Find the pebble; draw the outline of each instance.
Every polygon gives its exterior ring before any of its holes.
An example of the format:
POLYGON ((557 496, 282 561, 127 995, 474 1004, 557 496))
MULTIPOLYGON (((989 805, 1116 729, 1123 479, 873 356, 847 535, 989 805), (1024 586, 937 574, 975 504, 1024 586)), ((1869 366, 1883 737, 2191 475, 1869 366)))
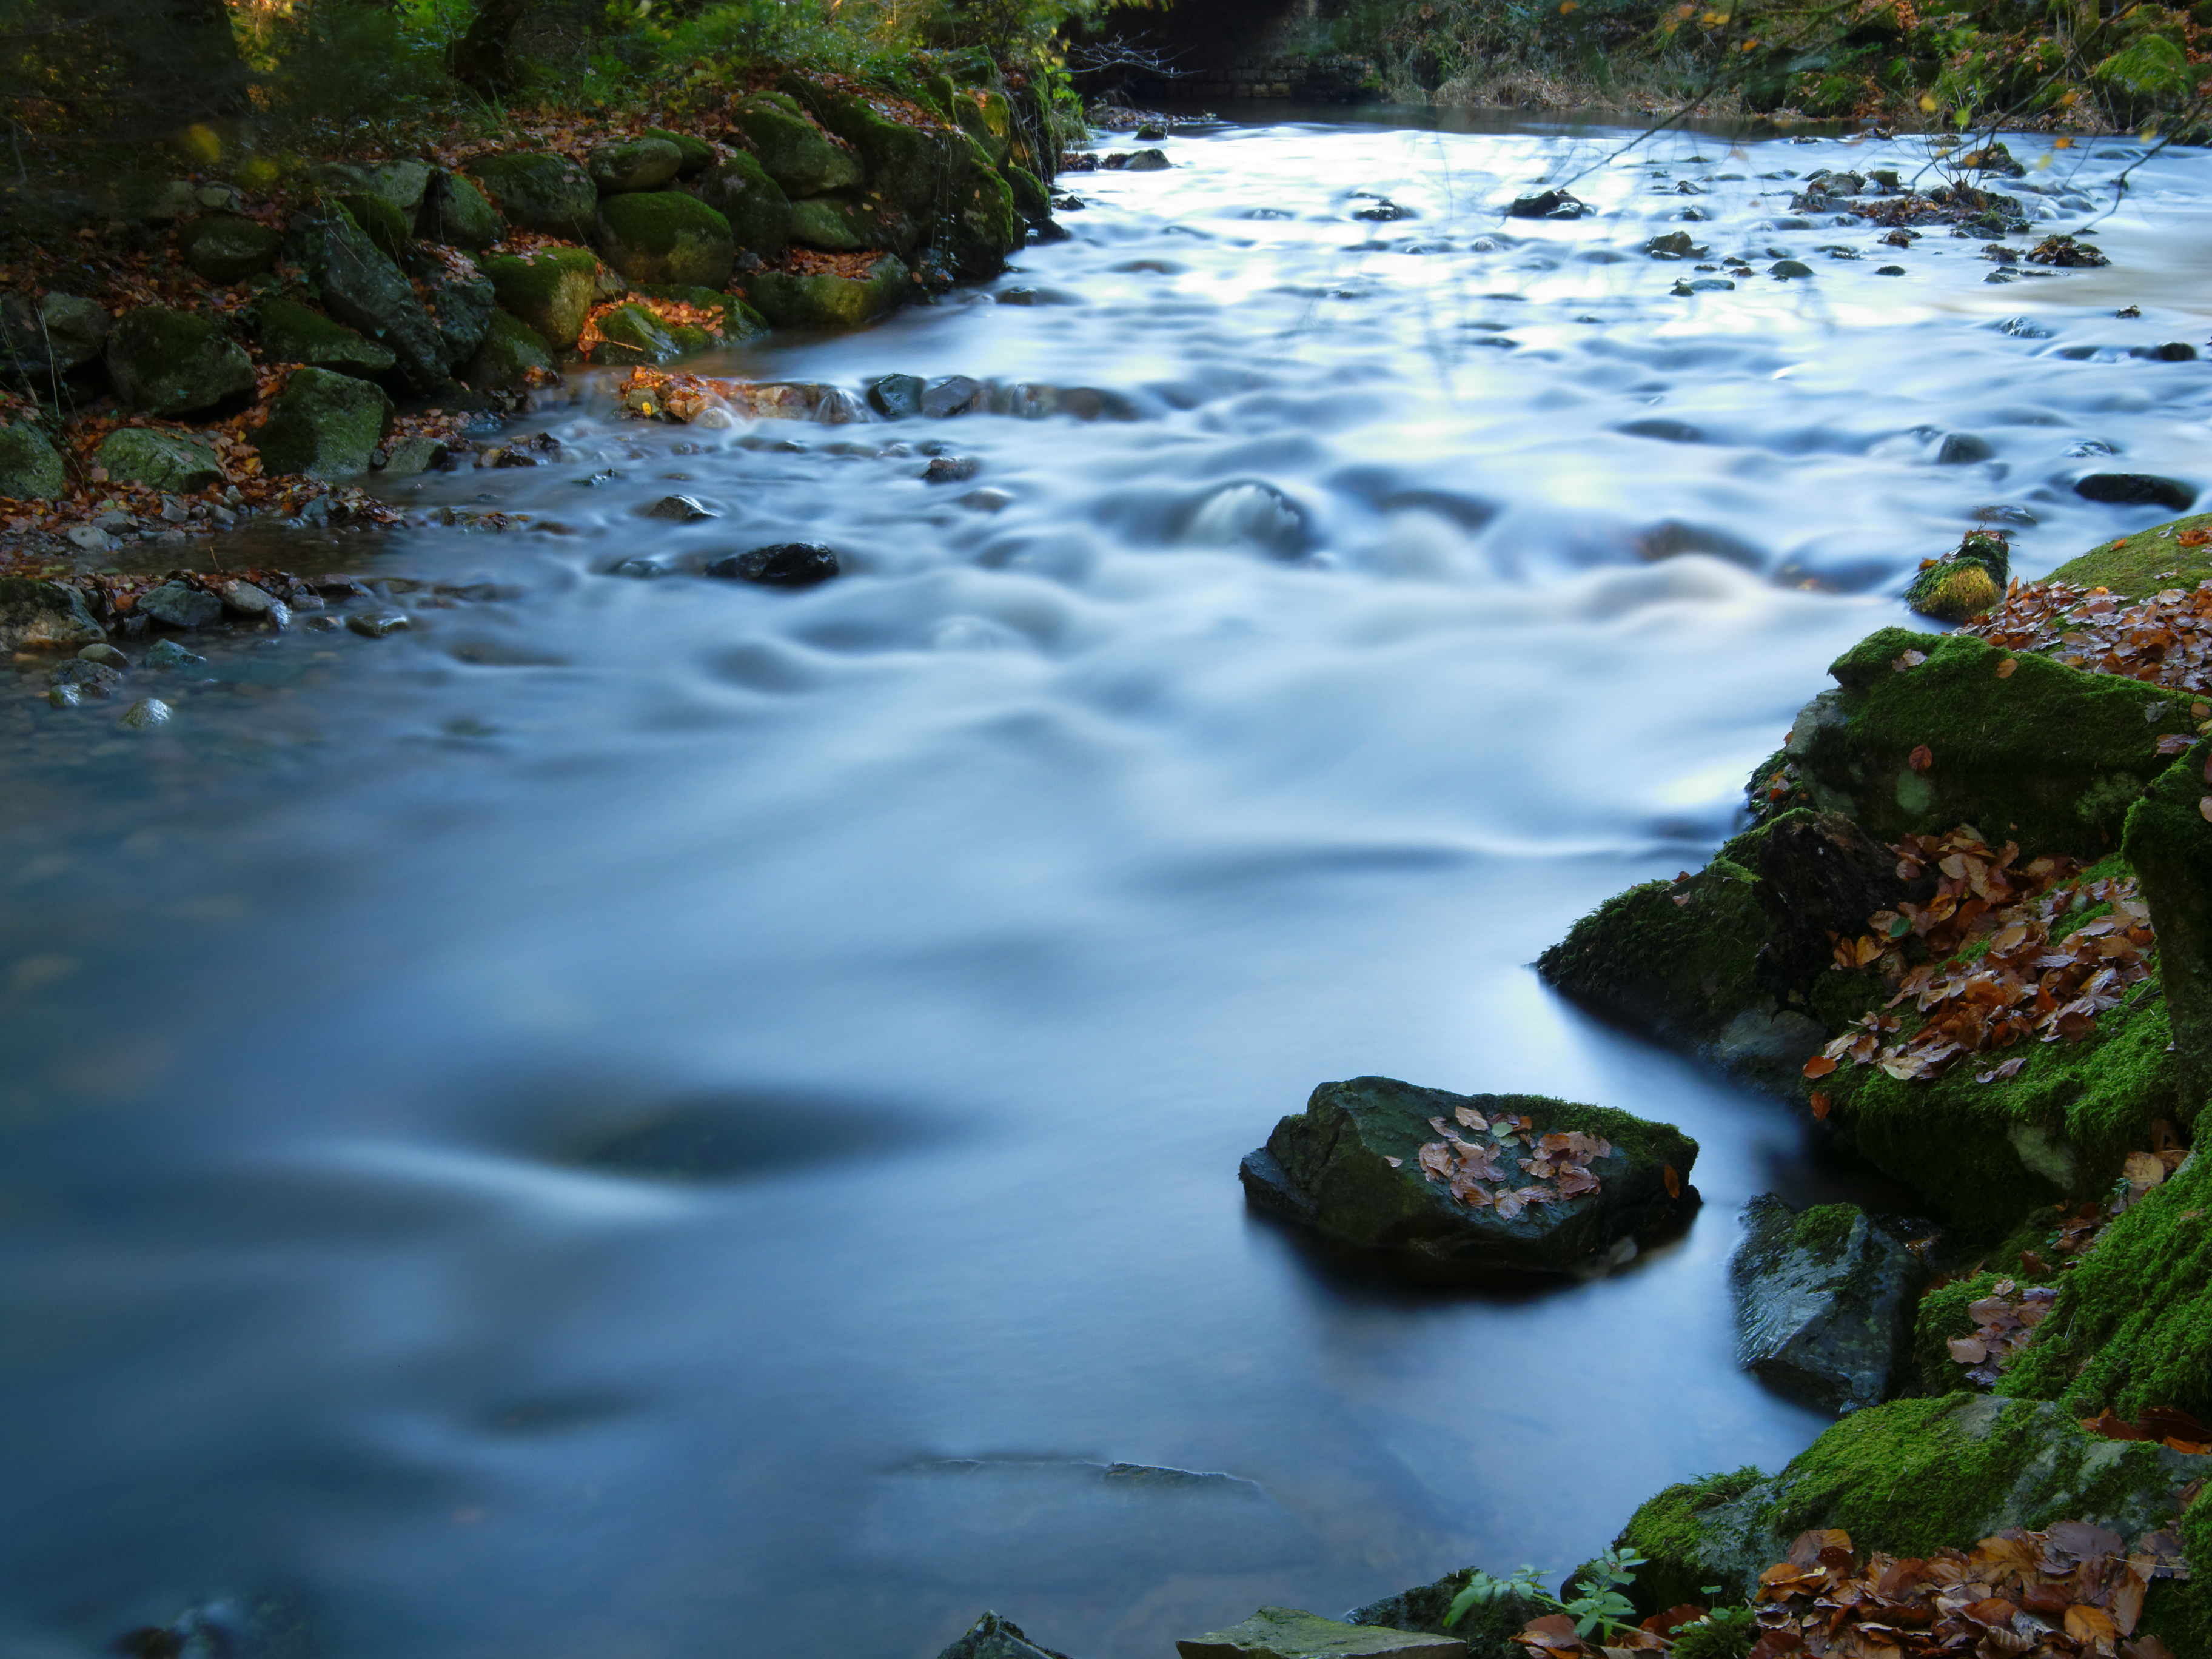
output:
POLYGON ((818 544, 791 543, 769 545, 716 560, 705 567, 706 575, 758 584, 791 587, 810 586, 840 574, 840 562, 834 550, 818 544))
POLYGON ((974 477, 981 470, 981 460, 973 457, 943 455, 932 460, 922 476, 925 483, 934 484, 963 482, 974 477))
POLYGON ((163 725, 172 718, 173 711, 169 705, 159 699, 149 697, 134 703, 119 717, 118 724, 126 728, 137 730, 149 730, 163 725))
POLYGON ((692 495, 670 495, 662 498, 647 509, 646 517, 680 522, 691 522, 714 518, 719 515, 692 495))
POLYGON ((206 658, 185 649, 173 641, 164 639, 156 643, 143 653, 142 663, 144 667, 160 670, 169 670, 204 664, 206 658))
POLYGON ((104 551, 109 544, 108 533, 95 524, 79 524, 70 527, 65 533, 68 540, 78 548, 89 551, 104 551))
POLYGON ((222 600, 198 587, 173 580, 141 597, 135 608, 142 614, 179 629, 198 629, 219 621, 223 610, 222 600))
POLYGON ((76 685, 56 685, 50 688, 46 695, 49 704, 58 708, 77 708, 82 702, 82 693, 76 685))
POLYGON ((339 619, 333 616, 325 614, 311 617, 308 625, 314 631, 338 631, 343 625, 339 619))
POLYGON ((620 561, 610 568, 608 574, 639 580, 654 580, 670 574, 668 568, 647 558, 633 556, 620 561))
POLYGON ((985 487, 970 492, 960 498, 960 504, 977 511, 995 513, 1012 504, 1014 499, 1011 493, 997 488, 985 487))
POLYGON ((76 653, 78 658, 88 661, 107 665, 120 672, 127 672, 131 665, 129 659, 123 653, 112 646, 106 643, 96 643, 86 646, 76 653))
POLYGON ((410 617, 392 610, 355 614, 345 618, 345 626, 349 630, 366 638, 380 639, 410 627, 410 617))

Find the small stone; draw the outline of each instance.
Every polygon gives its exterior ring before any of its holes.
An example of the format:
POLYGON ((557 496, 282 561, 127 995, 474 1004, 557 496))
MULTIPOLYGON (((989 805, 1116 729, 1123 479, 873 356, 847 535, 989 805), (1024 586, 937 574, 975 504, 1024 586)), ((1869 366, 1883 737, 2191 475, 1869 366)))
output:
POLYGON ((620 561, 610 568, 608 574, 635 580, 654 580, 670 574, 668 568, 647 558, 633 556, 620 561))
POLYGON ((691 495, 671 495, 663 497, 648 509, 645 516, 678 522, 692 522, 720 516, 691 495))
POLYGON ((172 670, 205 664, 207 658, 185 649, 173 640, 164 639, 158 641, 143 654, 141 661, 143 667, 155 670, 172 670))
POLYGON ((1975 434, 1953 432, 1945 437, 1936 457, 1937 465, 1951 465, 1977 463, 1991 459, 1996 453, 1989 442, 1975 434))
POLYGON ((193 629, 213 625, 222 615, 222 604, 217 598, 198 587, 173 580, 141 597, 137 603, 137 611, 155 620, 181 629, 193 629))
POLYGON ((78 548, 89 551, 101 551, 106 550, 109 544, 108 533, 95 524, 79 524, 70 527, 65 533, 67 539, 78 548))
POLYGON ((353 614, 345 619, 345 628, 364 638, 380 639, 410 627, 410 619, 403 613, 390 611, 353 614))
POLYGON ((329 632, 337 631, 343 626, 337 617, 325 613, 310 617, 308 627, 314 631, 329 632))
POLYGON ((878 412, 890 419, 910 418, 922 414, 926 383, 918 376, 901 374, 882 375, 868 384, 866 400, 878 412))
POLYGON ((260 587, 241 580, 227 583, 220 590, 221 599, 226 608, 241 615, 258 617, 265 616, 279 602, 260 587))
POLYGON ((83 699, 81 689, 74 685, 57 685, 50 688, 46 696, 51 706, 59 708, 70 708, 80 706, 83 699))
POLYGON ((1011 505, 1014 498, 1008 491, 994 487, 983 487, 958 498, 961 505, 973 510, 995 514, 1011 505))
POLYGON ((83 660, 105 664, 120 672, 126 672, 131 665, 124 653, 111 645, 104 643, 95 643, 86 646, 77 652, 76 656, 83 660))
POLYGON ((1904 267, 1894 264, 1887 264, 1876 268, 1874 274, 1887 276, 1900 276, 1907 274, 1904 267))
POLYGON ((56 666, 48 675, 50 685, 75 687, 83 696, 103 698, 112 696, 122 685, 124 675, 116 668, 104 662, 73 657, 56 666))
POLYGON ((978 459, 971 457, 939 456, 930 462, 923 475, 923 482, 933 484, 963 482, 975 477, 980 471, 981 464, 978 459))
POLYGON ((125 728, 136 730, 150 730, 164 725, 172 718, 173 711, 169 705, 159 699, 149 697, 134 703, 119 717, 118 724, 125 728))
POLYGON ((950 418, 967 412, 980 402, 983 389, 980 382, 963 375, 941 377, 927 383, 921 399, 921 413, 931 418, 950 418))
POLYGON ((811 586, 839 575, 840 563, 833 549, 817 544, 792 543, 769 545, 721 558, 705 566, 706 575, 787 587, 811 586))
POLYGON ((1770 267, 1770 274, 1784 280, 1811 277, 1814 274, 1812 269, 1801 261, 1785 258, 1778 261, 1770 267))

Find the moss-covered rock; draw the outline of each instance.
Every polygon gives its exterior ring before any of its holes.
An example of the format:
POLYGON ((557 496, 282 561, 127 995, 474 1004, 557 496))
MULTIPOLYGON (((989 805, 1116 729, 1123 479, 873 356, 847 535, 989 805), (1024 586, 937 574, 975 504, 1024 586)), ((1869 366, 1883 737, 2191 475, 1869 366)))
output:
POLYGON ((0 294, 0 377, 52 397, 56 380, 100 359, 112 325, 107 311, 95 301, 56 290, 35 301, 15 292, 0 294))
POLYGON ((898 257, 888 254, 872 264, 865 278, 848 278, 829 274, 807 275, 766 270, 746 278, 744 297, 773 326, 842 328, 860 325, 892 310, 908 295, 911 273, 898 257))
POLYGON ((584 170, 568 157, 538 152, 512 152, 500 155, 477 158, 468 163, 468 172, 508 222, 522 229, 579 240, 592 235, 599 198, 597 190, 584 170))
POLYGON ((789 220, 790 241, 801 246, 834 252, 884 250, 908 256, 922 242, 922 228, 903 213, 878 196, 839 195, 818 197, 791 204, 789 220))
POLYGON ((499 215, 478 187, 460 173, 441 170, 432 176, 415 222, 416 234, 426 240, 477 252, 498 240, 504 229, 499 215))
POLYGON ((331 316, 390 347, 394 355, 394 373, 409 389, 427 393, 442 384, 449 374, 448 348, 406 272, 367 234, 345 207, 331 204, 295 218, 291 230, 301 262, 317 287, 324 307, 331 316))
POLYGON ((1010 187, 974 139, 953 146, 946 187, 946 205, 932 243, 957 276, 965 280, 983 281, 999 274, 1007 254, 1022 245, 1023 229, 1010 187))
POLYGON ((1623 1243, 1646 1244, 1680 1227, 1693 1211, 1697 1197, 1686 1181, 1698 1152, 1696 1142, 1676 1129, 1610 1109, 1532 1096, 1462 1096, 1380 1077, 1318 1085, 1303 1113, 1282 1118, 1263 1148, 1246 1156, 1239 1173, 1254 1206, 1311 1228, 1334 1241, 1420 1268, 1461 1271, 1568 1272, 1602 1265, 1623 1243), (1468 1126, 1462 1109, 1489 1121, 1528 1115, 1538 1135, 1575 1132, 1610 1143, 1610 1150, 1586 1164, 1597 1190, 1507 1208, 1477 1182, 1478 1197, 1463 1200, 1424 1174, 1420 1149, 1443 1138, 1431 1119, 1478 1146, 1492 1147, 1499 1171, 1497 1193, 1541 1184, 1551 1170, 1532 1174, 1522 1162, 1544 1156, 1522 1139, 1468 1126))
POLYGON ((659 128, 646 128, 640 134, 640 137, 661 141, 676 146, 680 158, 677 178, 689 179, 704 173, 714 165, 720 157, 714 145, 696 136, 659 128))
POLYGON ((535 330, 553 352, 573 350, 593 302, 599 262, 595 255, 583 249, 544 249, 527 256, 496 255, 483 261, 483 272, 493 283, 498 307, 535 330))
POLYGON ((531 384, 533 371, 549 374, 554 368, 554 358, 544 336, 536 329, 501 310, 495 313, 478 351, 459 375, 463 383, 477 391, 517 389, 531 384))
POLYGON ((642 136, 599 145, 586 157, 586 169, 597 190, 603 195, 659 190, 677 177, 684 161, 683 148, 672 141, 642 136))
POLYGON ((373 378, 391 370, 396 359, 392 349, 297 301, 278 296, 264 300, 259 307, 260 339, 264 357, 273 364, 303 364, 373 378))
POLYGON ((750 153, 741 151, 721 160, 698 178, 692 188, 699 199, 725 216, 737 246, 768 262, 781 258, 790 241, 791 203, 786 192, 765 172, 750 153))
POLYGON ((305 368, 296 371, 256 437, 265 473, 299 473, 322 479, 351 476, 369 471, 374 453, 391 430, 394 411, 391 400, 377 386, 327 370, 305 368))
POLYGON ((419 248, 404 259, 403 266, 422 295, 443 350, 448 373, 470 361, 483 339, 496 305, 496 291, 491 281, 477 270, 459 269, 419 248))
POLYGON ((1181 1659, 1460 1659, 1464 1644, 1454 1638, 1376 1626, 1350 1625, 1299 1610, 1267 1605, 1237 1625, 1176 1642, 1181 1659))
POLYGON ((106 357, 110 376, 125 406, 137 411, 161 416, 174 416, 209 410, 251 397, 255 386, 253 367, 246 353, 206 317, 158 307, 145 307, 125 314, 107 337, 106 357))
POLYGON ((162 491, 191 493, 205 489, 221 481, 224 474, 219 455, 211 440, 198 434, 149 428, 123 427, 108 434, 95 454, 97 462, 112 481, 140 483, 162 491))
POLYGON ((727 283, 734 269, 735 241, 727 219, 695 197, 678 191, 647 191, 611 196, 601 204, 596 245, 608 264, 631 283, 690 284, 720 288, 727 283))
MULTIPOLYGON (((0 576, 0 649, 10 651, 76 651, 87 645, 102 642, 106 635, 74 587, 60 583, 14 576, 0 576)), ((18 428, 0 428, 0 442, 4 442, 5 434, 18 428)))
POLYGON ((1455 1625, 1444 1622, 1453 1601, 1468 1585, 1477 1570, 1468 1566, 1432 1582, 1376 1600, 1346 1613, 1346 1623, 1450 1636, 1463 1641, 1467 1659, 1526 1659, 1528 1651, 1511 1640, 1532 1620, 1563 1610, 1559 1601, 1540 1593, 1525 1597, 1510 1591, 1492 1601, 1472 1605, 1455 1625))
POLYGON ((631 301, 599 316, 596 325, 600 337, 588 354, 595 362, 617 365, 657 364, 669 362, 685 354, 685 346, 650 308, 631 301))
POLYGON ((1842 1413, 1878 1403, 1892 1392, 1913 1330, 1915 1304, 1927 1274, 1902 1230, 1849 1205, 1829 1205, 1797 1212, 1776 1195, 1765 1194, 1747 1205, 1742 1219, 1747 1234, 1730 1266, 1738 1314, 1740 1362, 1777 1390, 1821 1410, 1842 1413))
POLYGON ((1914 1390, 1933 1397, 1955 1392, 1975 1392, 1975 1385, 1966 1375, 1967 1368, 1953 1360, 1948 1345, 1951 1340, 1972 1336, 1978 1323, 1968 1310, 1972 1304, 1992 1294, 2004 1276, 1996 1270, 1985 1270, 1933 1289, 1921 1298, 1915 1314, 1911 1363, 1914 1390))
POLYGON ((2212 574, 2212 544, 2185 547, 2174 538, 2182 531, 2212 529, 2212 515, 2197 514, 2106 543, 2052 571, 2050 580, 2092 587, 2102 586, 2126 598, 2141 601, 2166 588, 2192 588, 2212 574))
POLYGON ((952 103, 953 114, 961 127, 980 146, 994 168, 1007 163, 1013 143, 1014 132, 1011 106, 1002 92, 983 88, 964 88, 957 92, 952 103))
POLYGON ((196 219, 182 226, 177 233, 178 246, 187 264, 204 279, 216 285, 230 285, 269 270, 275 262, 282 245, 282 234, 254 220, 228 215, 212 215, 196 219))
POLYGON ((19 421, 0 427, 0 497, 21 501, 54 498, 67 489, 67 473, 62 457, 36 428, 19 421))
POLYGON ((343 208, 377 247, 395 259, 403 256, 411 241, 412 221, 407 214, 381 196, 368 192, 349 191, 336 194, 332 199, 343 208))
POLYGON ((424 199, 434 170, 425 162, 404 160, 369 164, 339 161, 319 162, 308 169, 308 177, 323 190, 332 194, 359 193, 374 195, 410 217, 424 199))
POLYGON ((635 291, 647 299, 677 302, 706 312, 720 312, 722 343, 738 343, 769 333, 769 324, 751 307, 730 294, 710 289, 679 284, 641 284, 635 291))
POLYGON ((862 160, 867 185, 903 212, 925 223, 932 222, 946 203, 956 147, 964 155, 974 146, 952 127, 930 130, 884 118, 864 98, 793 75, 784 77, 787 88, 804 97, 824 125, 851 146, 862 160))
POLYGON ((1016 210, 1025 220, 1032 223, 1042 223, 1050 218, 1051 199, 1048 189, 1036 175, 1017 165, 1008 163, 1000 169, 1009 187, 1016 210))
POLYGON ((2175 1049, 2174 1106, 2179 1121, 2191 1127, 2212 1096, 2212 740, 2195 744, 2156 779, 2129 812, 2124 844, 2126 857, 2138 875, 2158 937, 2160 968, 2175 1049))
POLYGON ((767 175, 793 198, 803 198, 857 186, 864 179, 861 160, 847 146, 828 134, 799 110, 796 101, 787 95, 758 94, 735 105, 731 111, 732 125, 744 136, 767 175))
POLYGON ((1918 613, 1946 623, 1962 623, 1990 611, 2003 599, 2008 579, 2008 545, 2002 532, 1977 530, 1968 532, 1955 551, 1922 568, 1905 594, 1907 605, 1918 613))
POLYGON ((1830 665, 1841 690, 1825 694, 1800 714, 1787 749, 1820 806, 1843 811, 1883 842, 1972 823, 1994 846, 2013 838, 2031 855, 2063 852, 2094 860, 2117 845, 2129 805, 2164 765, 2155 752, 2158 738, 2188 727, 2186 700, 2154 686, 2113 676, 2085 674, 2036 654, 2011 655, 1966 635, 1933 636, 1893 628, 1878 631, 1830 665))
POLYGON ((1727 1600, 1745 1598, 1765 1566, 1785 1559, 1791 1540, 1808 1528, 1842 1528, 1858 1550, 1920 1558, 1946 1546, 1965 1548, 2004 1528, 2039 1528, 2061 1519, 2087 1520, 2130 1538, 2175 1519, 2178 1490, 2202 1472, 2203 1461, 2149 1443, 2118 1443, 2087 1434, 2063 1408, 2048 1402, 1954 1395, 1940 1399, 1897 1401, 1844 1417, 1773 1478, 1748 1468, 1668 1488, 1639 1507, 1617 1540, 1650 1558, 1629 1594, 1649 1613, 1686 1601, 1701 1601, 1700 1587, 1719 1583, 1727 1600))

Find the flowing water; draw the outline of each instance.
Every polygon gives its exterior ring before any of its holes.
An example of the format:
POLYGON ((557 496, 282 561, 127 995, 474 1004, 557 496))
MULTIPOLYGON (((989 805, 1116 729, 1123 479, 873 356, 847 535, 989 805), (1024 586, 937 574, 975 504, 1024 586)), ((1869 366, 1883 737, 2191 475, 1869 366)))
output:
MULTIPOLYGON (((1907 573, 2000 507, 2029 574, 2160 515, 2071 495, 2085 468, 2202 472, 2207 365, 2133 359, 2128 349, 2201 334, 2207 196, 2195 156, 2157 157, 2096 234, 2113 268, 1991 285, 1978 243, 1935 234, 1899 255, 1864 224, 1778 229, 1794 172, 1917 163, 1905 145, 1613 134, 1441 131, 1374 123, 1228 126, 1172 141, 1173 171, 1070 176, 1089 205, 997 284, 856 334, 733 354, 721 371, 846 385, 890 369, 1099 389, 1098 417, 673 428, 619 420, 603 377, 539 418, 568 461, 427 478, 411 502, 532 514, 520 530, 241 535, 220 556, 494 590, 454 599, 399 588, 410 632, 203 638, 205 668, 132 677, 179 710, 159 734, 116 731, 113 704, 50 710, 35 673, 0 708, 0 1127, 3 1653, 77 1656, 188 1609, 239 1651, 339 1656, 928 1655, 989 1605, 1084 1659, 1133 1659, 1274 1601, 1330 1612, 1468 1563, 1568 1567, 1671 1479, 1790 1455, 1821 1426, 1735 1370, 1723 1267, 1746 1198, 1876 1192, 1817 1164, 1783 1106, 1732 1091, 1564 1006, 1524 964, 1607 893, 1698 861, 1838 649, 1888 621, 1907 573), (1507 1295, 1395 1287, 1246 1214, 1236 1161, 1321 1080, 1365 1073, 1591 1098, 1685 1126, 1707 1207, 1686 1239, 1599 1281, 1507 1295), (834 544, 848 574, 800 593, 689 574, 717 553, 797 537, 834 544), (1734 291, 1680 298, 1642 240, 1679 228, 1759 268, 1734 291), (1587 167, 1580 222, 1504 220, 1504 200, 1587 167), (922 483, 932 444, 981 464, 970 483, 922 483), (685 526, 642 516, 678 490, 720 515, 685 526), (1948 433, 1984 439, 1984 460, 1936 465, 1948 433), (1771 249, 1806 258, 1814 279, 1771 279, 1771 249)), ((2129 152, 2083 145, 2025 182, 2056 192, 2110 179, 2129 152)), ((2027 194, 2052 225, 2085 222, 2063 195, 2027 194)))

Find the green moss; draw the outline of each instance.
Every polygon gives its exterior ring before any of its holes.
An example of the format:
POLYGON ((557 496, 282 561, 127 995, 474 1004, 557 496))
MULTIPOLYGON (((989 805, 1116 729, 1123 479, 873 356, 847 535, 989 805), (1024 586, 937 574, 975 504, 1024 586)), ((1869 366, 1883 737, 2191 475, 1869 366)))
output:
POLYGON ((852 327, 892 310, 905 296, 910 285, 908 268, 896 256, 887 255, 872 266, 867 278, 852 279, 827 275, 802 276, 775 271, 758 272, 746 280, 745 298, 775 327, 852 327))
POLYGON ((2176 1048, 2173 1111, 2183 1126, 2192 1126, 2212 1095, 2212 740, 2197 743, 2159 775, 2128 814, 2124 842, 2127 856, 2136 868, 2159 939, 2159 957, 2176 1048))
POLYGON ((383 196, 369 192, 353 191, 338 194, 334 199, 350 215, 359 227, 380 249, 397 258, 405 251, 410 239, 411 225, 408 216, 383 196))
POLYGON ((1753 1610, 1747 1605, 1714 1608, 1706 1620, 1681 1628, 1672 1648, 1672 1659, 1745 1659, 1761 1634, 1753 1610))
POLYGON ((729 222, 720 213, 692 196, 678 191, 639 191, 611 196, 600 204, 598 246, 607 264, 631 282, 722 287, 729 281, 734 264, 735 244, 729 222))
POLYGON ((1763 1471, 1747 1464, 1731 1473, 1712 1474, 1669 1486, 1640 1505, 1614 1542, 1617 1548, 1633 1547, 1647 1559, 1628 1595, 1641 1612, 1650 1615, 1682 1603, 1705 1604, 1711 1571, 1698 1559, 1706 1538, 1702 1519, 1722 1506, 1739 1500, 1769 1479, 1763 1471))
POLYGON ((1001 174, 1009 186, 1016 210, 1024 218, 1033 222, 1042 222, 1050 217, 1051 198, 1047 186, 1034 173, 1009 161, 1000 168, 1001 174))
POLYGON ((1985 530, 1968 531, 1955 551, 1924 567, 1908 588, 1905 600, 1912 610, 1938 620, 1959 623, 1989 611, 2003 598, 2008 577, 2008 547, 2003 535, 1985 530))
POLYGON ((2194 514, 2154 526, 2098 547, 2053 571, 2050 579, 2090 587, 2103 586, 2130 599, 2142 599, 2167 587, 2192 588, 2212 574, 2212 545, 2184 548, 2170 538, 2179 530, 2212 528, 2212 514, 2194 514))
POLYGON ((2059 1280, 2060 1296, 2034 1340, 1999 1383, 2005 1395, 2057 1400, 2069 1412, 2087 1415, 2107 1407, 2130 1419, 2148 1406, 2175 1406, 2212 1421, 2212 1161, 2198 1156, 2109 1226, 2094 1249, 2059 1280))
POLYGON ((1791 1235, 1792 1244, 1812 1254, 1818 1261, 1829 1261, 1841 1259, 1853 1228, 1863 1212, 1856 1206, 1846 1203, 1811 1207, 1799 1214, 1791 1235))
POLYGON ((173 416, 198 411, 252 397, 255 386, 252 360, 208 318, 158 307, 144 307, 128 313, 115 325, 106 347, 106 363, 125 407, 159 416, 173 416))
POLYGON ((492 281, 499 306, 538 332, 552 351, 573 349, 592 302, 599 265, 597 257, 586 250, 572 248, 545 249, 526 257, 496 255, 483 261, 480 269, 492 281))
POLYGON ((67 471, 61 455, 34 428, 19 422, 0 428, 0 496, 13 500, 47 499, 60 495, 67 487, 67 471))
POLYGON ((549 372, 555 367, 551 353, 539 331, 502 311, 495 313, 483 342, 459 378, 476 391, 510 389, 528 385, 532 370, 549 372))
POLYGON ((863 180, 861 161, 794 108, 793 100, 758 94, 732 106, 730 119, 752 149, 765 173, 794 198, 853 187, 863 180))
POLYGON ((581 167, 565 156, 541 153, 519 152, 471 160, 468 169, 507 221, 522 228, 568 238, 582 238, 591 234, 598 198, 594 186, 581 167))
POLYGON ((260 339, 264 358, 274 363, 301 363, 372 377, 392 370, 397 359, 392 349, 304 305, 276 295, 264 300, 259 308, 260 339))
POLYGON ((1922 1392, 1932 1395, 1975 1391, 1961 1367, 1951 1358, 1946 1345, 1949 1340, 1971 1335, 1977 1325, 1966 1310, 1969 1304, 1991 1293, 2001 1275, 1996 1271, 1988 1271, 1936 1288, 1922 1298, 1916 1316, 1911 1360, 1914 1381, 1922 1392))
POLYGON ((658 128, 646 128, 639 134, 641 137, 661 140, 676 145, 682 155, 678 176, 688 179, 712 166, 717 158, 714 146, 706 141, 693 136, 658 128))

